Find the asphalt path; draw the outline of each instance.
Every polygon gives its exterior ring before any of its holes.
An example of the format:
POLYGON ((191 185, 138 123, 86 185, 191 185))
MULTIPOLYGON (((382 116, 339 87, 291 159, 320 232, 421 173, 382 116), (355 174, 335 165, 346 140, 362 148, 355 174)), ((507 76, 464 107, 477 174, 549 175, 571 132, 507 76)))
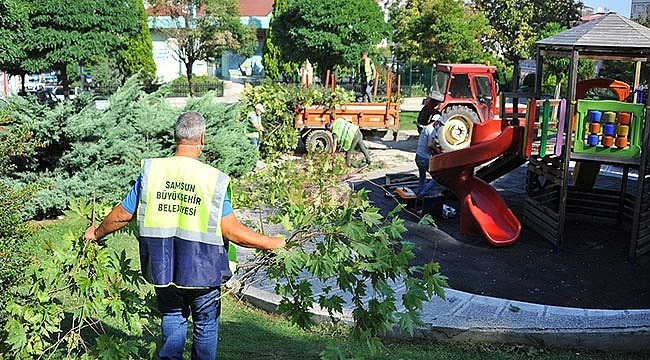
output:
MULTIPOLYGON (((481 237, 460 234, 458 217, 447 219, 434 216, 439 229, 418 225, 419 217, 412 212, 403 211, 401 215, 408 229, 403 238, 417 245, 417 263, 435 261, 440 263, 442 273, 448 276, 452 288, 469 293, 540 304, 593 309, 650 309, 650 254, 632 260, 628 258, 629 233, 616 228, 615 220, 600 217, 569 214, 566 226, 566 236, 562 248, 558 249, 538 234, 536 229, 523 224, 520 238, 513 246, 495 247, 481 237)), ((396 205, 396 199, 385 185, 386 174, 407 173, 417 174, 414 159, 417 133, 400 133, 400 141, 385 141, 376 138, 366 142, 372 153, 373 161, 383 162, 383 168, 370 173, 357 181, 356 186, 371 189, 371 201, 386 214, 396 205)), ((526 164, 491 183, 518 217, 523 219, 526 168, 526 164)), ((602 171, 595 186, 616 188, 620 182, 620 176, 602 171)), ((444 203, 458 209, 458 200, 452 194, 444 203)))

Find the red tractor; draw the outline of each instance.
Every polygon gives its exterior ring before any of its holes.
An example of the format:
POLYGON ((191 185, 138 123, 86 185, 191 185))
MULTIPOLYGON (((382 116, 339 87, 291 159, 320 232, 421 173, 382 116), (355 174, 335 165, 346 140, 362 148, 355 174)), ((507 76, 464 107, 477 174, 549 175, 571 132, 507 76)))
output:
POLYGON ((486 122, 494 119, 499 113, 497 103, 498 86, 494 78, 496 71, 496 66, 472 64, 437 64, 435 70, 433 82, 428 96, 424 101, 424 105, 419 114, 418 119, 418 125, 426 125, 433 114, 440 112, 445 120, 445 125, 442 130, 438 132, 438 140, 443 151, 451 151, 468 147, 471 142, 473 124, 486 122))

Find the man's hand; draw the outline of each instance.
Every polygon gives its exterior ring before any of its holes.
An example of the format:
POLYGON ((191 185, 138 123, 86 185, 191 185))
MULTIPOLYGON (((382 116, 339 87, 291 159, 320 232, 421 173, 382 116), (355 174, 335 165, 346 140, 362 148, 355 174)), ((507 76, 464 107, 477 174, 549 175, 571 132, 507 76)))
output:
POLYGON ((95 236, 96 228, 94 225, 90 225, 86 230, 83 236, 84 239, 90 240, 97 241, 96 234, 95 236))
POLYGON ((84 234, 84 238, 87 239, 96 241, 100 240, 107 235, 116 231, 126 226, 133 217, 134 215, 126 211, 119 203, 109 214, 99 226, 97 227, 91 224, 84 234))

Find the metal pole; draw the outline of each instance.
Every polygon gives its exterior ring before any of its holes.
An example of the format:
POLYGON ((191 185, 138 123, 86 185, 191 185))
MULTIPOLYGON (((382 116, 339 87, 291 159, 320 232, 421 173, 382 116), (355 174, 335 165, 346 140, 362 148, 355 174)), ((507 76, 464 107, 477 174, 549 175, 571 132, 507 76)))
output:
POLYGON ((412 67, 413 64, 411 60, 409 67, 409 97, 411 97, 412 87, 412 75, 413 77, 412 70, 413 70, 412 67))

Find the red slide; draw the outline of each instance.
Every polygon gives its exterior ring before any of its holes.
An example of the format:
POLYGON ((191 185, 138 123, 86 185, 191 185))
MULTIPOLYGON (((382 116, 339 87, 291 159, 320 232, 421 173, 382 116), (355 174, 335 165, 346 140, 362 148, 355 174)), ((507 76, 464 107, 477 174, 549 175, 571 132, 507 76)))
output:
MULTIPOLYGON (((431 158, 430 167, 430 173, 440 184, 450 189, 460 199, 460 224, 462 233, 470 235, 482 235, 492 244, 498 246, 505 246, 513 244, 517 241, 521 231, 521 224, 517 218, 495 189, 484 181, 474 176, 474 167, 487 162, 498 157, 511 149, 517 132, 512 126, 508 126, 495 137, 478 143, 467 148, 441 154, 431 158)), ((475 130, 479 130, 479 126, 475 126, 475 130)))

